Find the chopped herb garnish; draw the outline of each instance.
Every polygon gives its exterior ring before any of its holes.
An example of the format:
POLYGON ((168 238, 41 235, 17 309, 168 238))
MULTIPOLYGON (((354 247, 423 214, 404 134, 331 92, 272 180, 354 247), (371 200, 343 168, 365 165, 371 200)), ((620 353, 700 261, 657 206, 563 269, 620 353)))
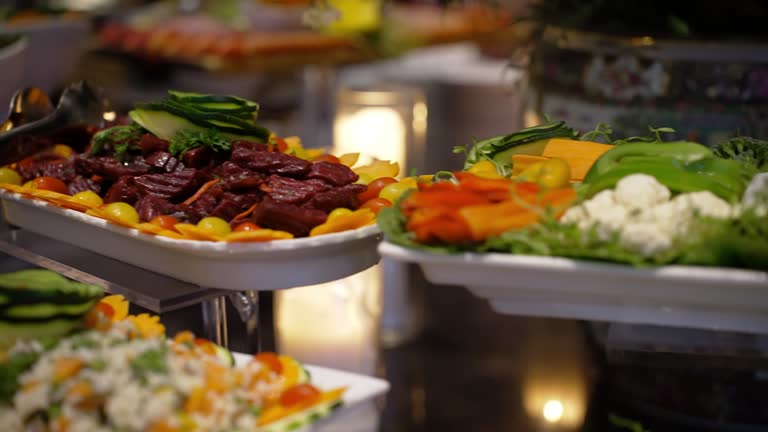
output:
POLYGON ((116 126, 100 131, 93 136, 89 155, 93 156, 102 153, 108 145, 113 149, 116 158, 122 162, 128 150, 138 145, 141 138, 146 132, 142 127, 136 124, 132 124, 125 126, 116 126))
POLYGON ((222 152, 231 150, 231 140, 228 139, 216 129, 206 129, 197 131, 187 130, 183 130, 177 133, 170 141, 169 151, 175 156, 180 156, 188 151, 198 147, 207 147, 216 152, 222 152))
POLYGON ((147 350, 132 360, 132 368, 139 373, 152 372, 159 373, 163 373, 167 372, 166 354, 165 350, 159 349, 147 350))

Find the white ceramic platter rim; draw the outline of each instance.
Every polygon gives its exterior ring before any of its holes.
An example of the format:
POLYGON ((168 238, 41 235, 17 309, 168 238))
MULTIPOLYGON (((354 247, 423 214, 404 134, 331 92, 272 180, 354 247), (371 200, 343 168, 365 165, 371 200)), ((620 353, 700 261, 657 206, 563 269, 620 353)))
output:
POLYGON ((685 281, 689 282, 698 280, 732 282, 751 284, 764 284, 768 289, 768 272, 732 268, 673 265, 653 268, 638 268, 616 263, 606 263, 577 260, 568 258, 497 253, 477 253, 439 254, 409 249, 384 241, 378 246, 381 255, 418 263, 433 263, 463 265, 474 264, 501 269, 525 268, 531 270, 539 270, 549 272, 581 272, 599 274, 612 274, 618 276, 648 277, 649 278, 685 281))
POLYGON ((65 217, 128 237, 132 237, 167 248, 188 251, 193 250, 201 252, 208 252, 234 255, 282 251, 303 250, 338 244, 379 235, 380 231, 376 224, 352 230, 313 237, 257 242, 240 243, 236 242, 222 242, 174 239, 143 233, 136 229, 120 226, 103 219, 76 210, 61 208, 43 200, 27 198, 17 193, 0 190, 0 198, 12 200, 21 204, 38 207, 47 211, 56 216, 65 217))
MULTIPOLYGON (((344 403, 341 408, 350 407, 365 402, 382 395, 388 392, 390 387, 389 383, 382 379, 339 370, 305 364, 304 366, 311 375, 313 385, 317 385, 322 391, 327 391, 333 388, 348 387, 343 397, 344 403)), ((234 352, 233 355, 237 366, 242 365, 246 363, 250 360, 251 356, 247 354, 234 352)))

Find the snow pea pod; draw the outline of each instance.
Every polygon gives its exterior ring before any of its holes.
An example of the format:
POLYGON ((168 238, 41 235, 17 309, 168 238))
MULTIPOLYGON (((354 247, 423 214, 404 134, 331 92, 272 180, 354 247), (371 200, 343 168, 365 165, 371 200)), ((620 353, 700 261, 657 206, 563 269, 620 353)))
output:
POLYGON ((688 163, 700 160, 713 158, 713 152, 706 146, 694 142, 680 141, 678 142, 654 143, 630 143, 617 146, 604 154, 597 160, 585 177, 584 182, 591 183, 600 176, 611 170, 624 165, 624 163, 650 161, 654 158, 671 158, 684 163, 688 163))
POLYGON ((715 170, 705 171, 701 165, 693 166, 685 165, 678 160, 670 158, 658 158, 654 160, 644 160, 621 164, 597 177, 590 182, 584 196, 589 198, 604 190, 613 188, 624 177, 634 174, 646 174, 654 177, 674 193, 682 193, 702 191, 708 191, 730 202, 739 201, 744 189, 744 184, 738 177, 734 178, 730 172, 723 172, 715 170))

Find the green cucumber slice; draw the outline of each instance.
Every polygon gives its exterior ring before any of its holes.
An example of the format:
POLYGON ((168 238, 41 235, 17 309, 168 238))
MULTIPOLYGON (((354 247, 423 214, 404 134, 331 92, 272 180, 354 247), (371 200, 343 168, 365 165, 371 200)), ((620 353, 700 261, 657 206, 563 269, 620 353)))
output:
POLYGON ((292 414, 284 418, 269 424, 260 427, 259 432, 283 432, 296 431, 306 427, 328 416, 343 404, 341 400, 336 400, 319 404, 303 411, 292 414))
POLYGON ((226 95, 214 95, 180 91, 174 90, 169 90, 168 93, 172 98, 185 103, 199 104, 212 103, 219 103, 232 104, 240 106, 244 106, 258 109, 259 105, 255 102, 244 99, 236 96, 226 95))
POLYGON ((233 354, 228 349, 223 347, 219 345, 215 345, 216 355, 223 360, 230 366, 235 366, 235 360, 233 354))

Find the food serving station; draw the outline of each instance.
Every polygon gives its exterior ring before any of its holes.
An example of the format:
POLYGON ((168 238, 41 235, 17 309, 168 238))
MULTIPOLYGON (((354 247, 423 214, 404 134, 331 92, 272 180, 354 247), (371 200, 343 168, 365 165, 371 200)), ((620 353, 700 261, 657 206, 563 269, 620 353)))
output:
MULTIPOLYGON (((482 73, 456 95, 435 91, 427 79, 462 80, 445 71, 482 58, 479 50, 445 48, 455 65, 429 50, 398 61, 400 50, 489 36, 508 22, 508 15, 483 7, 450 7, 434 22, 427 7, 335 0, 292 6, 269 0, 248 2, 157 2, 101 21, 76 81, 59 81, 63 91, 54 103, 40 87, 18 87, 0 130, 0 430, 167 432, 511 430, 677 432, 764 430, 768 324, 768 146, 759 120, 748 129, 700 135, 687 124, 626 124, 604 108, 619 103, 644 109, 653 97, 672 105, 682 87, 668 81, 668 44, 652 37, 621 38, 622 45, 576 43, 610 38, 545 24, 560 17, 556 3, 543 0, 529 9, 542 26, 525 74, 504 61, 485 64, 495 77, 486 98, 478 96, 482 73), (511 76, 514 107, 492 107, 491 95, 511 76), (552 88, 583 99, 550 113, 552 88), (663 66, 613 57, 615 49, 646 60, 664 56, 663 66), (300 92, 300 129, 290 101, 300 92), (477 120, 503 110, 499 124, 477 120)), ((761 91, 759 76, 738 68, 739 77, 752 77, 744 92, 761 91)), ((10 37, 11 55, 32 39, 10 37)), ((14 10, 0 20, 39 19, 14 10)), ((46 11, 57 19, 78 21, 81 15, 46 11)))

